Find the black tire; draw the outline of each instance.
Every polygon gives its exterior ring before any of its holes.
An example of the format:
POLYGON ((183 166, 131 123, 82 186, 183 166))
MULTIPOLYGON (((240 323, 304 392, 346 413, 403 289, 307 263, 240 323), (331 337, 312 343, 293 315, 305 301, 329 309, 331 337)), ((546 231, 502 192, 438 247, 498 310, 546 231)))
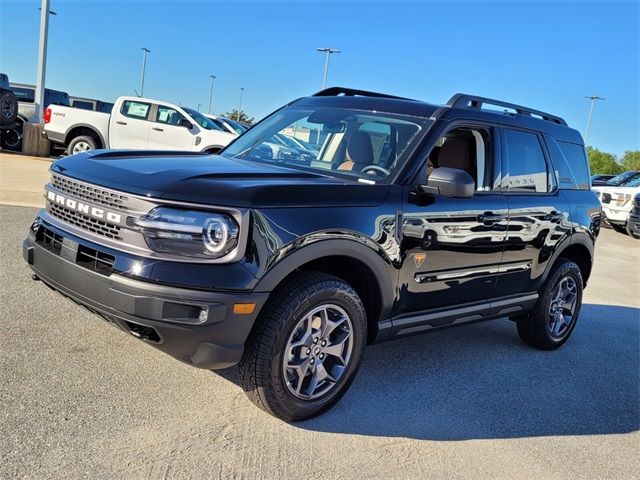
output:
POLYGON ((612 223, 610 224, 613 230, 619 233, 622 233, 627 234, 626 225, 622 225, 614 223, 612 223))
POLYGON ((640 239, 640 235, 637 234, 633 229, 631 222, 627 221, 625 225, 625 228, 628 235, 632 238, 636 239, 640 239))
POLYGON ((68 146, 67 151, 68 155, 78 154, 84 152, 91 150, 95 150, 97 147, 97 141, 93 137, 86 135, 82 135, 72 139, 68 146))
POLYGON ((2 149, 14 151, 22 151, 22 126, 23 125, 19 124, 15 127, 10 129, 4 129, 0 130, 0 145, 2 149))
POLYGON ((518 333, 523 342, 533 347, 544 350, 553 350, 558 348, 566 342, 574 329, 579 316, 582 302, 583 281, 579 267, 574 262, 564 259, 560 259, 551 272, 539 292, 539 297, 535 307, 529 314, 517 317, 517 327, 518 333), (558 335, 552 334, 550 323, 551 319, 550 314, 554 295, 560 283, 567 278, 573 279, 576 289, 576 302, 571 319, 565 330, 558 335))
POLYGON ((10 91, 5 90, 0 92, 0 125, 6 126, 11 124, 16 121, 18 114, 18 101, 16 95, 10 91))
POLYGON ((300 272, 277 288, 265 306, 247 342, 243 356, 238 366, 240 384, 253 403, 270 414, 285 421, 297 421, 310 418, 325 412, 338 402, 352 383, 361 362, 367 337, 367 321, 364 306, 354 289, 339 278, 319 272, 300 272), (296 397, 285 378, 287 373, 283 364, 290 340, 299 324, 308 313, 329 303, 343 309, 351 320, 351 333, 353 340, 351 353, 341 374, 330 390, 314 399, 305 400, 296 397))

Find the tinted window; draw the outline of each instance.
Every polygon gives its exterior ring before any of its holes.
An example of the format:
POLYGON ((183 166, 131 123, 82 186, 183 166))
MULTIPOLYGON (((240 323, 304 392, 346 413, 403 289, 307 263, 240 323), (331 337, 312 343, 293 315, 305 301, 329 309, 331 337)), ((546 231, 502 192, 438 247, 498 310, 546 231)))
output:
POLYGON ((572 172, 579 189, 584 189, 588 190, 590 187, 589 165, 587 160, 585 151, 583 146, 562 141, 558 141, 557 143, 561 150, 572 172))
POLYGON ((44 106, 53 105, 57 105, 68 106, 70 105, 69 98, 68 94, 64 92, 46 89, 45 90, 44 106))
POLYGON ((170 125, 179 126, 182 119, 184 119, 183 115, 176 110, 172 108, 165 106, 159 105, 157 111, 156 122, 170 125))
POLYGON ((105 102, 98 101, 96 110, 105 113, 111 113, 114 106, 114 104, 105 102))
POLYGON ((18 99, 19 101, 24 102, 33 103, 35 94, 34 89, 30 88, 11 86, 11 89, 18 99))
POLYGON ((121 113, 126 116, 137 119, 146 120, 148 117, 150 108, 150 104, 131 100, 125 100, 122 106, 121 113))
POLYGON ((548 192, 548 180, 546 163, 538 137, 533 134, 512 130, 503 130, 503 153, 508 165, 508 191, 517 192, 548 192))
POLYGON ((73 107, 81 109, 89 110, 93 110, 93 103, 91 102, 77 100, 73 100, 73 107))

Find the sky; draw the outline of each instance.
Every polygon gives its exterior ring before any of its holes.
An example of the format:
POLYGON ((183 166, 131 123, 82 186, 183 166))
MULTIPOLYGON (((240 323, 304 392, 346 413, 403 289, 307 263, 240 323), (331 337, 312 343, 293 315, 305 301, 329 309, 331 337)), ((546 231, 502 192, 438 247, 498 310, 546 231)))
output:
MULTIPOLYGON (((242 109, 257 120, 289 101, 321 90, 324 58, 315 48, 330 47, 342 50, 331 57, 328 84, 383 92, 443 104, 456 92, 470 93, 517 103, 562 116, 584 135, 590 105, 584 95, 598 95, 607 99, 596 104, 588 144, 620 156, 627 150, 640 150, 640 1, 476 1, 472 2, 392 1, 212 1, 152 0, 144 1, 82 0, 51 0, 51 9, 59 15, 51 17, 46 86, 76 95, 112 101, 120 95, 134 95, 140 88, 142 47, 149 47, 144 95, 207 111, 210 75, 216 75, 212 110, 218 114, 238 107, 241 86, 245 88, 242 109)), ((16 82, 35 83, 39 28, 39 0, 0 0, 0 70, 16 82)))

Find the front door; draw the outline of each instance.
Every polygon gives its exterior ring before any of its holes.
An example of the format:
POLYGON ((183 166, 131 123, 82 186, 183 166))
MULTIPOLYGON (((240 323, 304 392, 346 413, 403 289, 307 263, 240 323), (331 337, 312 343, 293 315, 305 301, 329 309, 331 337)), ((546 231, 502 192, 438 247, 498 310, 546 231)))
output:
POLYGON ((477 127, 457 127, 444 134, 429 155, 429 170, 440 167, 459 168, 467 170, 476 182, 476 191, 472 198, 450 198, 421 193, 410 187, 406 189, 403 216, 401 249, 402 266, 400 271, 399 292, 400 303, 395 313, 403 314, 484 301, 497 296, 496 285, 501 263, 507 227, 508 209, 507 199, 501 194, 499 183, 493 182, 500 177, 499 162, 494 162, 496 145, 493 128, 477 127))
MULTIPOLYGON (((156 115, 150 129, 149 134, 148 148, 156 150, 193 150, 194 147, 195 137, 191 130, 183 125, 182 121, 187 119, 177 109, 164 105, 158 105, 156 115)), ((191 128, 197 128, 194 124, 191 128)))

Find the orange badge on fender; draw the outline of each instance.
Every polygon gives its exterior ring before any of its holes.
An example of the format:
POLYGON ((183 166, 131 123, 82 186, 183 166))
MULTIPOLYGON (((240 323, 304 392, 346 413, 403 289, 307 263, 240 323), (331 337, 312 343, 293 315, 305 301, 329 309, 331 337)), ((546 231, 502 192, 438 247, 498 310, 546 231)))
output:
POLYGON ((424 262, 426 258, 426 253, 417 253, 415 254, 414 255, 414 261, 417 268, 421 267, 421 266, 424 262))

